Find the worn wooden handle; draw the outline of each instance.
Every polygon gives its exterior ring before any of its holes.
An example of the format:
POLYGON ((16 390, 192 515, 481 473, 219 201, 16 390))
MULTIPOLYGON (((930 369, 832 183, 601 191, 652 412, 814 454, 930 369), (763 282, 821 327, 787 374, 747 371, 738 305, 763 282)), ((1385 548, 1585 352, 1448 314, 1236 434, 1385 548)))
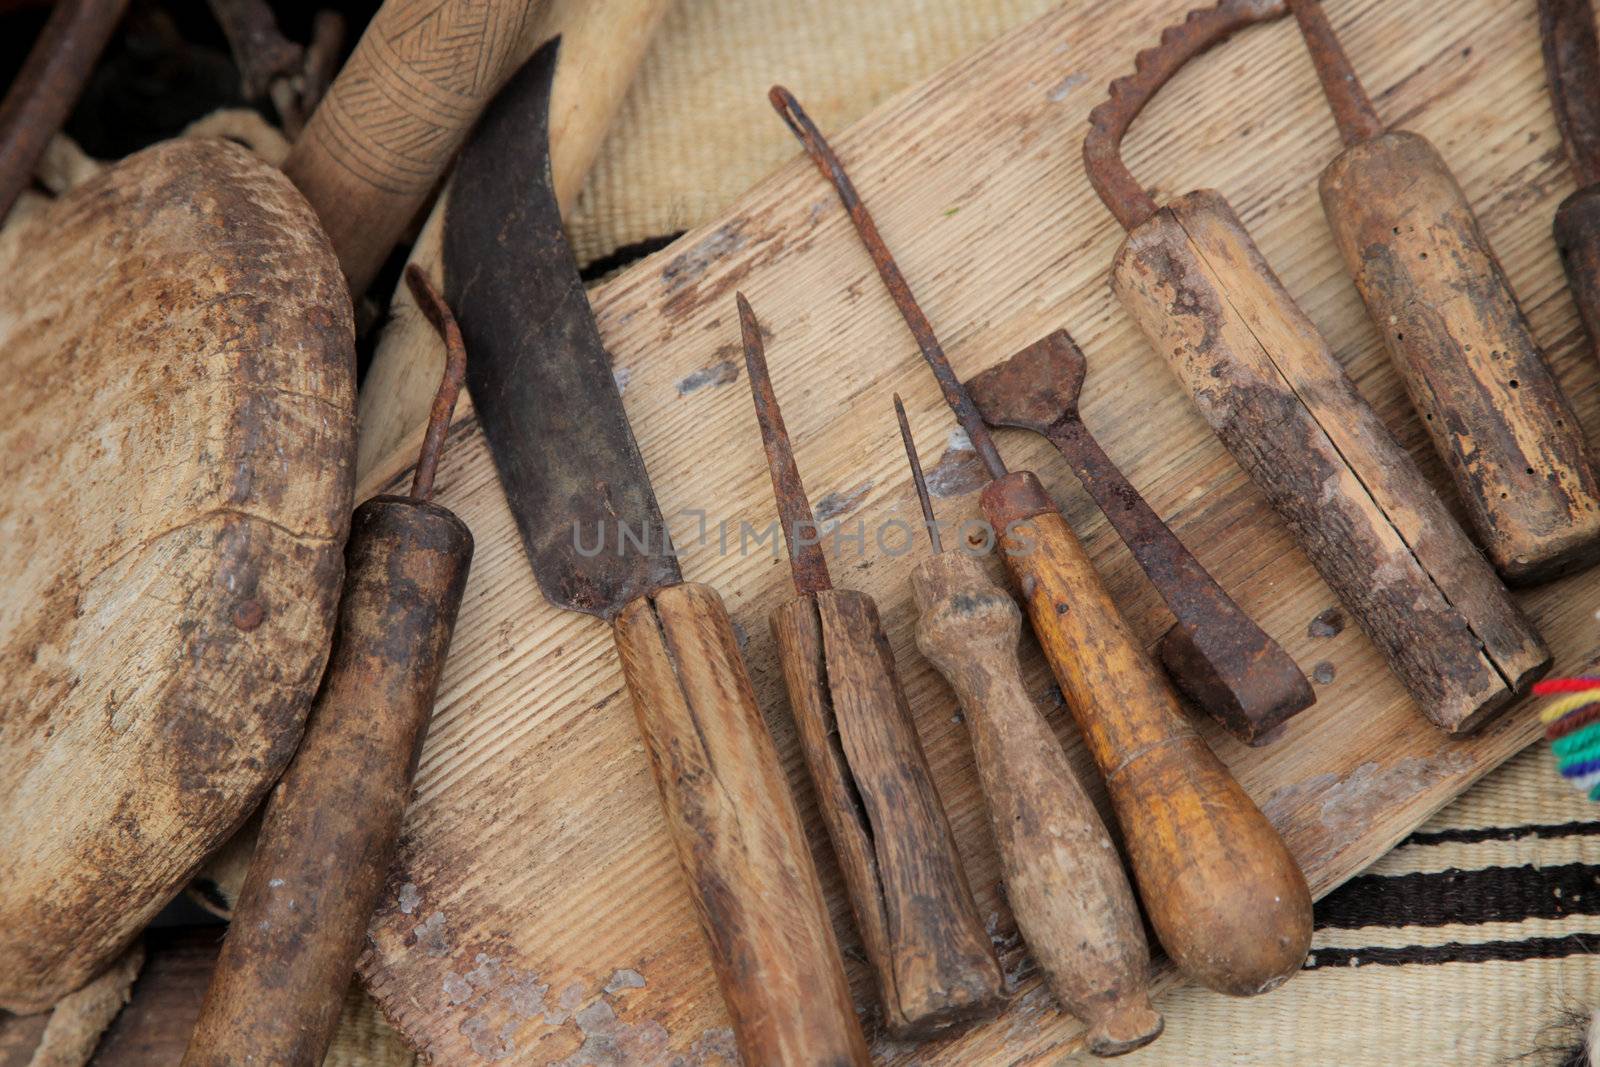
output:
POLYGON ((1058 1001, 1088 1025, 1087 1046, 1102 1057, 1128 1052, 1157 1038, 1164 1024, 1148 999, 1150 954, 1138 908, 1111 837, 1051 729, 1026 690, 1017 656, 1022 617, 1011 597, 990 580, 976 561, 959 553, 945 553, 922 562, 911 575, 919 613, 917 646, 950 682, 963 708, 1000 856, 1008 900, 1022 935, 1058 1001))
POLYGON ((1014 472, 987 486, 982 497, 983 512, 998 533, 1006 564, 1018 584, 1039 641, 1109 788, 1144 906, 1160 942, 1183 973, 1210 988, 1238 996, 1272 990, 1295 973, 1308 952, 1312 928, 1311 900, 1305 878, 1276 831, 1185 719, 1176 698, 1120 616, 1080 544, 1036 478, 1029 472, 1014 472))
POLYGON ((1507 583, 1525 585, 1551 579, 1592 562, 1600 552, 1600 493, 1579 422, 1538 347, 1500 265, 1458 183, 1432 144, 1417 134, 1395 130, 1347 148, 1324 172, 1320 185, 1323 206, 1345 263, 1467 510, 1478 539, 1507 583))
POLYGON ((804 755, 846 883, 866 951, 875 972, 887 1028, 898 1039, 924 1039, 996 1013, 1006 1004, 1005 979, 975 904, 872 598, 855 591, 828 590, 778 606, 770 618, 804 755))
POLYGON ((828 1067, 870 1063, 817 876, 778 757, 757 706, 730 621, 717 592, 704 585, 684 583, 629 603, 615 620, 614 635, 661 796, 669 830, 691 891, 744 1063, 828 1067))
POLYGON ((1558 207, 1554 224, 1555 242, 1560 252, 1569 287, 1582 320, 1593 351, 1600 355, 1600 185, 1591 185, 1580 189, 1567 197, 1558 207))
POLYGON ((468 573, 473 539, 461 521, 441 506, 381 496, 359 507, 352 520, 344 593, 330 663, 298 752, 269 800, 251 864, 183 1063, 187 1067, 243 1067, 256 1064, 311 1067, 321 1065, 392 856, 468 573))

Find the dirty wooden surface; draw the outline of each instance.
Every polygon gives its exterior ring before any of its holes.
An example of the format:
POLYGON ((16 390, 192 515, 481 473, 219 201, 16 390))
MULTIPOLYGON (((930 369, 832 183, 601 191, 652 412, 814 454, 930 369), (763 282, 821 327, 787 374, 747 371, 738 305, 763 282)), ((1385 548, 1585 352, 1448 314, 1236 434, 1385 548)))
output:
MULTIPOLYGON (((1336 602, 1107 289, 1106 274, 1122 233, 1083 179, 1078 150, 1088 108, 1186 2, 1165 0, 1115 6, 1074 1, 904 94, 833 139, 963 376, 976 373, 1061 325, 1070 328, 1090 358, 1082 415, 1108 452, 1225 587, 1318 683, 1319 703, 1291 721, 1278 744, 1250 751, 1198 716, 1198 728, 1283 831, 1319 894, 1352 874, 1537 732, 1527 710, 1513 711, 1474 739, 1450 740, 1426 723, 1356 627, 1310 623, 1336 602)), ((480 434, 465 412, 440 477, 441 499, 471 526, 480 547, 397 863, 383 897, 361 971, 389 1017, 440 1062, 544 1064, 628 1049, 638 1062, 724 1063, 733 1044, 604 626, 546 606, 528 569, 480 434)), ((1014 933, 966 734, 949 689, 914 648, 909 572, 923 545, 895 557, 870 545, 878 524, 919 517, 889 406, 893 391, 906 397, 944 520, 975 518, 982 470, 961 444, 937 390, 832 196, 799 155, 726 214, 591 293, 635 430, 691 580, 715 583, 747 637, 746 658, 808 828, 846 953, 860 951, 795 740, 765 616, 790 595, 787 564, 764 546, 739 554, 739 522, 766 527, 772 499, 740 376, 735 285, 762 310, 776 386, 819 513, 867 525, 870 552, 833 563, 837 578, 876 597, 973 889, 1019 990, 1009 1012, 964 1036, 916 1047, 876 1040, 875 1056, 892 1064, 1050 1063, 1075 1044, 1079 1025, 1055 1007, 1014 933), (729 552, 718 551, 717 523, 729 523, 729 552), (707 512, 708 543, 698 536, 697 507, 707 512)), ((1419 0, 1338 0, 1329 12, 1386 118, 1426 135, 1451 162, 1592 440, 1600 427, 1600 378, 1561 280, 1549 219, 1572 186, 1544 93, 1533 6, 1470 0, 1444 8, 1419 0)), ((1161 201, 1202 184, 1220 187, 1367 397, 1441 490, 1448 484, 1340 261, 1317 199, 1317 175, 1339 143, 1292 24, 1255 29, 1178 76, 1128 138, 1130 159, 1161 201)), ((1171 616, 1045 440, 1003 432, 998 443, 1014 466, 1035 468, 1062 504, 1135 632, 1152 646, 1171 616)), ((1600 655, 1600 574, 1588 573, 1522 596, 1566 672, 1600 655)), ((1082 772, 1091 765, 1031 641, 1023 657, 1029 683, 1082 772)), ((871 1012, 872 977, 857 958, 849 964, 857 1003, 871 1012)), ((908 541, 893 527, 884 540, 897 553, 908 541)), ((1183 1043, 1175 1027, 1154 1048, 1183 1043)))

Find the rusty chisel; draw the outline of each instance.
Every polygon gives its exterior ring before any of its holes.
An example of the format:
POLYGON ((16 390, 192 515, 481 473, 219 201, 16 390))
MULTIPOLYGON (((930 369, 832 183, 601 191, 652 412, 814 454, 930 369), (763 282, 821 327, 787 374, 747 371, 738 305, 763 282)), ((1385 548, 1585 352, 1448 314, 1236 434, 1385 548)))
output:
POLYGON ((1540 28, 1545 66, 1557 122, 1579 188, 1562 202, 1555 217, 1554 232, 1572 294, 1593 348, 1600 354, 1600 41, 1597 37, 1594 12, 1590 0, 1539 0, 1540 28))
POLYGON ((671 831, 745 1063, 821 1065, 867 1064, 868 1055, 805 836, 722 601, 712 588, 683 580, 564 233, 548 159, 549 97, 558 41, 542 47, 488 108, 458 162, 444 223, 445 285, 470 351, 469 389, 539 586, 551 604, 609 621, 671 831))

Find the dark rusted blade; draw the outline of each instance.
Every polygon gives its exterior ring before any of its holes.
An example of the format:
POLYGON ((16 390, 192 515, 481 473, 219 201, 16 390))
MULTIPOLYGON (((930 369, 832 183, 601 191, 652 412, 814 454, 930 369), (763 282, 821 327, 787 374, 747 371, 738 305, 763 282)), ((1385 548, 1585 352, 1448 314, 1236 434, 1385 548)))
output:
POLYGON ((548 105, 559 40, 544 45, 490 103, 457 163, 444 225, 444 268, 447 293, 471 355, 466 381, 537 579, 546 597, 558 606, 611 619, 626 603, 682 579, 565 234, 550 177, 548 154, 548 105))
POLYGON ((1557 121, 1568 156, 1580 186, 1586 186, 1600 181, 1600 49, 1590 0, 1540 0, 1540 25, 1546 71, 1557 121))

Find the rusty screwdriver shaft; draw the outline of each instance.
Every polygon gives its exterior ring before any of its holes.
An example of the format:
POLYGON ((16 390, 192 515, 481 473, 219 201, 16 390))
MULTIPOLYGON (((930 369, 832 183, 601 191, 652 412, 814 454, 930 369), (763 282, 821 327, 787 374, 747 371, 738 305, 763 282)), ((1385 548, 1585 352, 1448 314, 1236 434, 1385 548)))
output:
POLYGON ((934 553, 939 555, 943 550, 940 535, 920 461, 917 455, 906 412, 901 398, 897 392, 893 397, 893 401, 902 438, 919 502, 934 553))
POLYGON ((1334 34, 1319 0, 1287 0, 1298 23, 1337 126, 1346 145, 1354 145, 1371 139, 1384 132, 1384 126, 1340 43, 1334 34))

